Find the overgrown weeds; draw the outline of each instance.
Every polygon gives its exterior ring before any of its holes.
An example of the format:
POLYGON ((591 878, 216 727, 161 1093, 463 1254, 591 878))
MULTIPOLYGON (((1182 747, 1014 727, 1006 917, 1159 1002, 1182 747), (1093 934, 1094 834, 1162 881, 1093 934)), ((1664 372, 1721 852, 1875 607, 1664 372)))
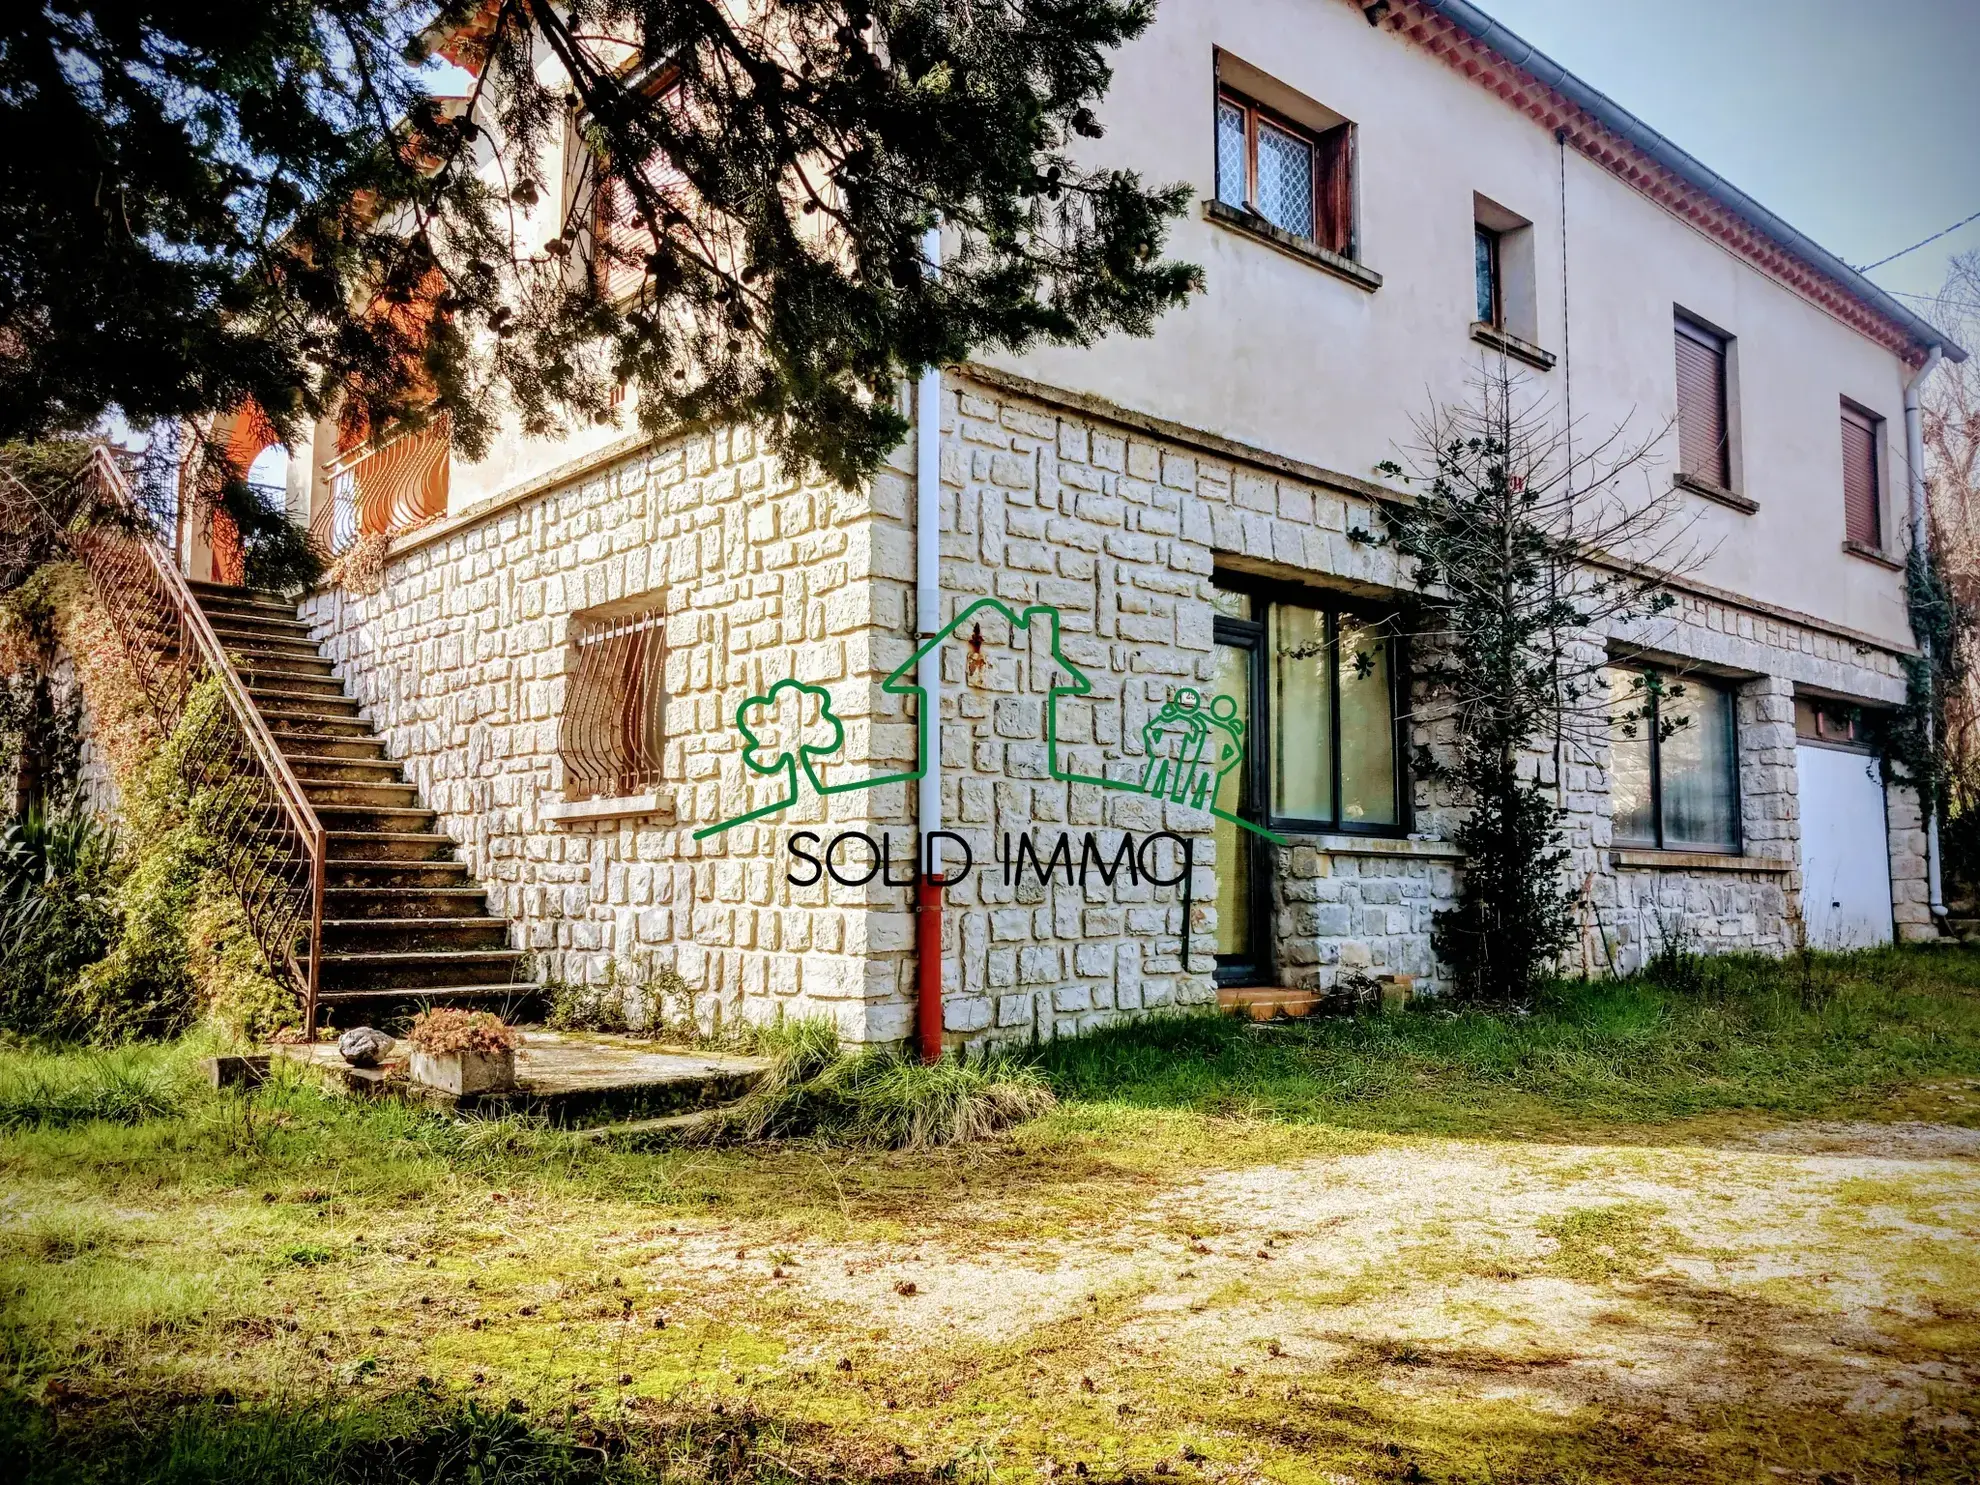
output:
POLYGON ((697 1137, 716 1142, 809 1138, 861 1148, 920 1150, 980 1140, 1050 1110, 1057 1100, 1038 1068, 1004 1054, 970 1061, 957 1057, 925 1065, 893 1050, 844 1051, 830 1023, 803 1019, 764 1032, 775 1060, 768 1076, 729 1112, 702 1127, 697 1137))
POLYGON ((184 1111, 184 1080, 156 1059, 125 1052, 99 1052, 58 1057, 10 1058, 0 1065, 0 1129, 72 1126, 94 1120, 128 1124, 184 1111))

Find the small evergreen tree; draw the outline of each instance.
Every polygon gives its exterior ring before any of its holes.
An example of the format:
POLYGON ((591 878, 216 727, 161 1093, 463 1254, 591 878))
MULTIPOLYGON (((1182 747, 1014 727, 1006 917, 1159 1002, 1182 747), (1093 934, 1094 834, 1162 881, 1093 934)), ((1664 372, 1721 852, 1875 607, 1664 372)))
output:
MULTIPOLYGON (((1643 479, 1641 494, 1624 489, 1630 472, 1644 473, 1655 440, 1627 444, 1622 428, 1583 452, 1551 418, 1551 409, 1501 363, 1482 367, 1469 403, 1436 409, 1421 422, 1411 470, 1391 461, 1380 470, 1413 486, 1415 501, 1388 513, 1388 535, 1424 601, 1412 640, 1425 705, 1417 717, 1451 720, 1450 757, 1419 749, 1418 774, 1448 782, 1468 812, 1453 834, 1467 857, 1459 903, 1434 921, 1433 943, 1466 999, 1519 1002, 1529 999, 1575 936, 1574 890, 1562 877, 1570 855, 1561 828, 1560 742, 1580 725, 1609 722, 1603 642, 1615 626, 1662 613, 1675 601, 1662 584, 1694 555, 1679 545, 1672 494, 1643 479), (1551 796, 1538 766, 1549 747, 1556 755, 1551 796)), ((1633 726, 1636 710, 1616 720, 1633 726)))

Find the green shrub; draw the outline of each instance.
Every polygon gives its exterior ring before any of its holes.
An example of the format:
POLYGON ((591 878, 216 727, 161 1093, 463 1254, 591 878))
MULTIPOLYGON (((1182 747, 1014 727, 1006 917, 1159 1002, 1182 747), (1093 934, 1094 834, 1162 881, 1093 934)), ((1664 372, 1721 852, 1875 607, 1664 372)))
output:
POLYGON ((183 927, 188 948, 187 969, 200 1016, 234 1036, 245 1040, 265 1040, 277 1031, 301 1025, 301 1003, 293 985, 275 975, 250 928, 237 891, 220 872, 209 870, 202 877, 183 927))
POLYGON ((81 1025, 81 1009, 73 994, 77 976, 106 952, 117 929, 115 893, 121 867, 115 834, 74 801, 51 812, 37 804, 0 833, 0 1027, 31 1035, 56 1036, 73 1033, 81 1025))

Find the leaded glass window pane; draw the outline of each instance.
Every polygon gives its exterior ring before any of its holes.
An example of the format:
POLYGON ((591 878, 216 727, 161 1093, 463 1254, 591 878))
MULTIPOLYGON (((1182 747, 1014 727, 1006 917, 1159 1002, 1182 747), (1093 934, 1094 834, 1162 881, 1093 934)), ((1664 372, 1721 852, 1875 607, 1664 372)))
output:
POLYGON ((1261 216, 1281 229, 1302 237, 1312 237, 1314 208, 1312 148, 1308 143, 1262 120, 1258 122, 1256 207, 1261 216))
POLYGON ((1329 660, 1324 612, 1292 605, 1272 604, 1269 613, 1271 716, 1273 724, 1273 814, 1284 819, 1332 820, 1332 728, 1329 660))
POLYGON ((1228 101, 1219 100, 1217 111, 1216 147, 1217 151, 1217 199, 1224 204, 1243 209, 1246 202, 1246 135, 1244 110, 1228 101))
POLYGON ((1389 642, 1373 626, 1343 615, 1337 625, 1341 774, 1341 822, 1350 825, 1390 825, 1396 822, 1395 754, 1389 642))

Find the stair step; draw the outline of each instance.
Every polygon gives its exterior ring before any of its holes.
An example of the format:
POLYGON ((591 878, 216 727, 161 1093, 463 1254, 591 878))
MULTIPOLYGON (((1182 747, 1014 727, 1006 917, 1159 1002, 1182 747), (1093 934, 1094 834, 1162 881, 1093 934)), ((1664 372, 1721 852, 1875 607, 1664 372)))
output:
POLYGON ((274 641, 310 641, 312 626, 291 612, 283 617, 268 617, 226 612, 207 612, 209 626, 221 637, 235 636, 244 641, 263 639, 274 641))
POLYGON ((322 661, 318 646, 307 637, 279 638, 256 634, 241 634, 216 628, 216 636, 225 650, 236 656, 257 656, 280 660, 291 660, 304 663, 322 661))
POLYGON ((431 1006, 473 1006, 495 1009, 508 1021, 528 1020, 541 1013, 542 995, 538 987, 525 983, 497 983, 405 990, 390 988, 319 992, 318 1003, 327 1026, 373 1024, 411 1016, 431 1006))
POLYGON ((397 834, 433 833, 431 828, 438 817, 436 811, 416 806, 400 806, 325 802, 311 801, 327 831, 354 834, 376 831, 397 834))
POLYGON ((324 921, 323 941, 328 951, 346 954, 369 954, 395 952, 423 952, 444 953, 508 949, 510 928, 505 920, 484 916, 460 918, 392 918, 364 917, 324 921))
MULTIPOLYGON (((326 926, 330 918, 340 922, 369 918, 389 920, 419 919, 452 920, 486 918, 486 891, 477 884, 467 883, 456 886, 335 886, 325 889, 326 926)), ((462 863, 460 872, 465 877, 466 869, 462 863)))
POLYGON ((340 694, 323 694, 307 691, 295 691, 267 685, 249 678, 246 688, 258 707, 266 711, 292 715, 335 717, 356 716, 361 708, 356 699, 340 694))
POLYGON ((367 730, 363 735, 312 733, 304 730, 275 728, 270 724, 286 756, 293 760, 304 757, 349 762, 389 762, 383 741, 367 730))
POLYGON ((389 891, 482 891, 470 875, 467 864, 451 858, 405 859, 383 857, 373 860, 333 859, 326 864, 327 892, 351 890, 372 894, 389 891))
POLYGON ((221 591, 212 593, 196 592, 202 610, 211 619, 223 616, 251 621, 297 621, 299 617, 298 605, 278 597, 260 598, 240 596, 242 589, 228 593, 221 591))
POLYGON ((379 743, 370 723, 359 716, 334 716, 321 714, 280 712, 263 710, 262 715, 270 730, 276 734, 278 743, 285 743, 292 738, 304 739, 314 752, 327 741, 379 743))
POLYGON ((414 784, 393 780, 362 779, 356 780, 303 777, 301 781, 305 794, 321 816, 327 809, 350 808, 383 809, 417 809, 418 791, 414 784))
POLYGON ((326 991, 377 990, 417 991, 465 986, 484 986, 509 980, 522 954, 518 950, 503 948, 460 950, 427 950, 325 953, 320 960, 320 985, 326 991))
POLYGON ((298 698, 333 706, 352 699, 346 695, 341 680, 333 676, 270 670, 236 664, 236 668, 250 694, 298 698))
POLYGON ((435 831, 399 831, 363 829, 328 828, 332 822, 325 820, 331 868, 375 862, 451 861, 456 842, 435 831))
POLYGON ((334 679, 334 667, 330 661, 297 654, 275 654, 265 651, 227 647, 237 669, 244 677, 252 675, 270 678, 291 678, 313 681, 334 679))
POLYGON ((283 754, 298 777, 307 784, 314 781, 373 783, 403 783, 400 765, 391 759, 380 757, 292 752, 285 749, 283 754))

